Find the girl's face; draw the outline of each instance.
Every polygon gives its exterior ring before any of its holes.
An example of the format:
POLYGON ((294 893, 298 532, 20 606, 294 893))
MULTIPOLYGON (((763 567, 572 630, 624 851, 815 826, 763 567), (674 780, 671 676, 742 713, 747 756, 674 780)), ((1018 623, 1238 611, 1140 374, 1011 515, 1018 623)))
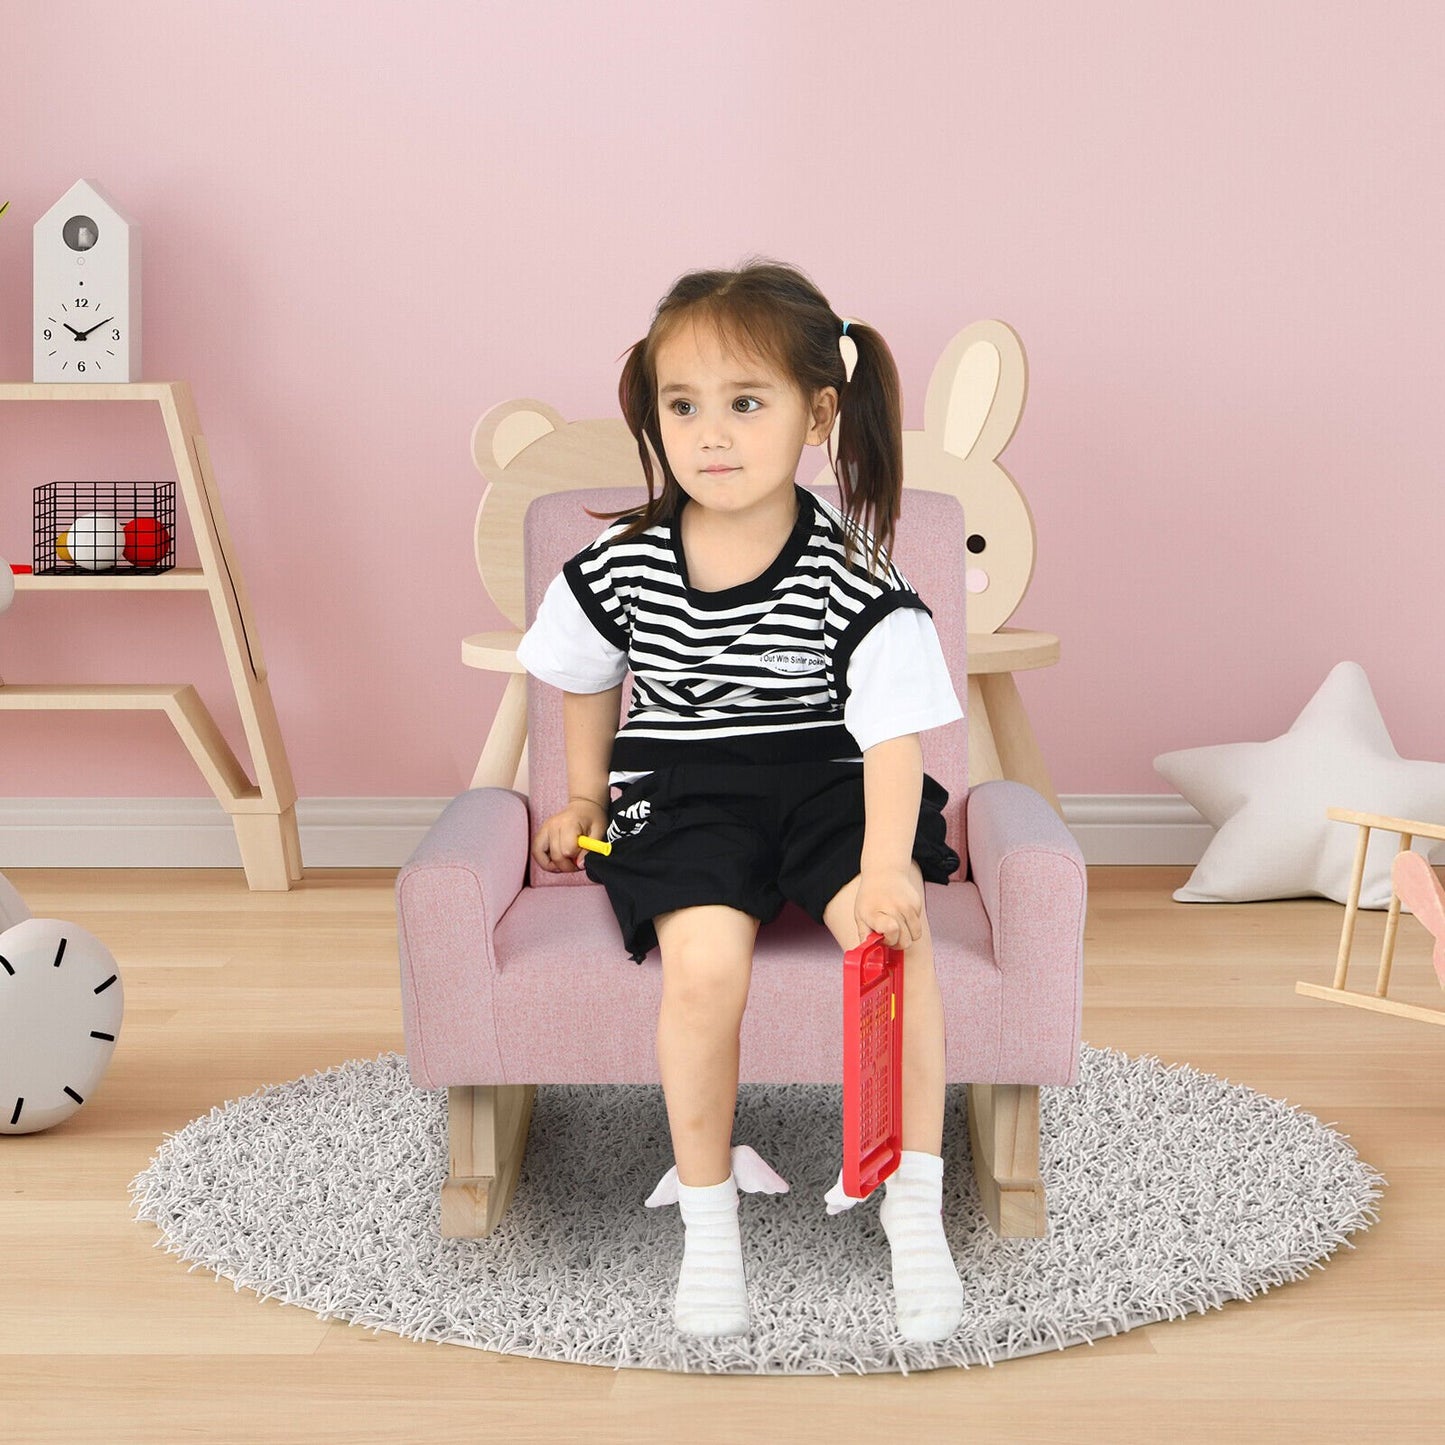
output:
POLYGON ((684 492, 706 509, 738 514, 786 500, 791 508, 791 491, 804 445, 823 445, 831 431, 839 398, 835 387, 822 390, 810 405, 791 381, 763 362, 721 347, 711 327, 683 323, 656 351, 660 430, 668 463, 684 492))

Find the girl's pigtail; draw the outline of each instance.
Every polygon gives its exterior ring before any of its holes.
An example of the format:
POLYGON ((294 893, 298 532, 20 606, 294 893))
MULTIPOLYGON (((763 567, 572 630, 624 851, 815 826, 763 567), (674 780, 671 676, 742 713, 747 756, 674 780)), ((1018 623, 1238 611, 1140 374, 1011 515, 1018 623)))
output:
MULTIPOLYGON (((857 361, 841 395, 837 458, 833 462, 844 513, 852 523, 872 533, 872 546, 868 561, 870 572, 878 571, 880 557, 891 554, 903 483, 901 389, 896 363, 882 335, 864 323, 849 321, 846 337, 857 346, 857 361)), ((847 540, 850 554, 852 537, 847 540)))
POLYGON ((649 497, 640 512, 634 506, 614 512, 586 512, 600 520, 612 520, 636 514, 638 518, 618 539, 625 540, 666 518, 668 507, 667 475, 659 423, 652 406, 652 389, 645 364, 646 338, 630 348, 619 379, 618 398, 622 417, 637 440, 639 457, 649 497), (660 496, 654 474, 654 453, 663 470, 660 496))

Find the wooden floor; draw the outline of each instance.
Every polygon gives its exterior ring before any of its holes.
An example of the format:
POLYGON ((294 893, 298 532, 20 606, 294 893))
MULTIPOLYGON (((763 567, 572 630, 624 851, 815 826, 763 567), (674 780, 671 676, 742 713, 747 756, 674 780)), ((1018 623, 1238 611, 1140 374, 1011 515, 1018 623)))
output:
MULTIPOLYGON (((106 940, 122 966, 127 1013, 112 1067, 91 1103, 54 1132, 0 1139, 0 1441, 10 1442, 330 1441, 339 1442, 610 1442, 854 1440, 1059 1442, 1442 1440, 1445 1425, 1445 1029, 1297 997, 1295 980, 1331 981, 1343 909, 1327 901, 1181 906, 1169 898, 1188 868, 1091 868, 1084 1041, 1191 1066, 1289 1101, 1337 1127, 1388 1180, 1379 1222, 1307 1279, 1205 1314, 997 1366, 870 1377, 728 1378, 554 1364, 378 1335, 257 1297, 153 1247, 158 1231, 132 1221, 127 1186, 168 1134, 226 1101, 345 1061, 403 1047, 390 870, 314 870, 289 894, 249 894, 239 871, 12 871, 9 875, 36 914, 74 921, 106 940)), ((1390 996, 1445 1007, 1421 925, 1403 917, 1390 996)), ((1351 986, 1372 983, 1384 915, 1361 914, 1351 986)))

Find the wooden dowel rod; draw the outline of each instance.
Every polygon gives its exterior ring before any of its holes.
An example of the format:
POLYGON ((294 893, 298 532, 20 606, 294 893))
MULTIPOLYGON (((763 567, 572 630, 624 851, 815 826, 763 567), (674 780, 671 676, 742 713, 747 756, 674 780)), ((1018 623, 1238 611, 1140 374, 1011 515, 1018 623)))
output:
POLYGON ((1353 868, 1351 884, 1347 902, 1333 987, 1337 990, 1344 990, 1360 897, 1370 832, 1370 826, 1361 823, 1353 868))

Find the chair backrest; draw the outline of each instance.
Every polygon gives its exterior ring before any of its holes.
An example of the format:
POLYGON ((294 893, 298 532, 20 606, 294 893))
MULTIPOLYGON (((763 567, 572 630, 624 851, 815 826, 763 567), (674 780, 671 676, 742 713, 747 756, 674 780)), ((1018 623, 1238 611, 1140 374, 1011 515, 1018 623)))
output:
MULTIPOLYGON (((931 610, 960 704, 967 707, 967 654, 965 569, 967 537, 961 503, 951 494, 905 487, 893 548, 894 561, 931 610)), ((612 511, 646 502, 646 489, 601 488, 555 492, 537 497, 526 509, 523 531, 526 623, 530 626, 549 583, 570 557, 587 545, 608 525, 584 511, 612 511)), ((567 797, 561 691, 528 676, 528 758, 529 802, 533 828, 559 810, 567 797)), ((949 842, 961 857, 960 877, 966 869, 963 811, 967 788, 967 718, 921 734, 925 770, 948 790, 950 797, 944 812, 949 842)), ((588 882, 584 873, 550 874, 529 863, 532 885, 565 886, 588 882)), ((810 486, 809 490, 839 506, 837 486, 810 486)), ((624 718, 630 700, 631 676, 624 685, 621 705, 624 718)))

